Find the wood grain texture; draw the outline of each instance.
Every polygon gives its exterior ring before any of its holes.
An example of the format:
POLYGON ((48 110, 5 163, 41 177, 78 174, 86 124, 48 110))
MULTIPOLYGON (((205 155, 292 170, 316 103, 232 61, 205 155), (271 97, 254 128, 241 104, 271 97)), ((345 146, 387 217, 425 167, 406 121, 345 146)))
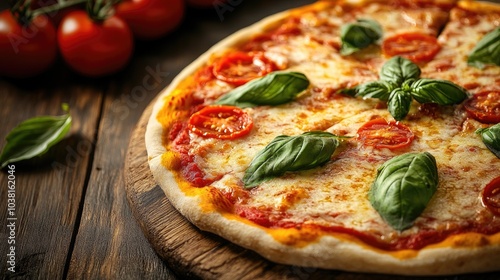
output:
MULTIPOLYGON (((64 277, 65 264, 70 250, 74 231, 78 224, 78 209, 83 196, 88 165, 93 149, 94 132, 99 118, 102 99, 99 93, 100 85, 93 86, 71 85, 63 83, 57 86, 48 86, 43 89, 16 82, 0 81, 2 107, 9 110, 0 110, 0 116, 2 120, 0 146, 5 146, 4 138, 10 130, 26 119, 42 115, 62 115, 61 104, 64 102, 69 104, 73 121, 68 137, 53 147, 44 155, 29 162, 13 163, 16 167, 15 178, 16 190, 15 194, 16 204, 16 242, 15 246, 16 260, 16 272, 7 274, 9 278, 39 279, 60 279, 64 277)), ((6 226, 7 194, 7 172, 0 172, 0 221, 1 225, 0 260, 0 275, 6 275, 7 263, 7 230, 6 226)))
POLYGON ((498 279, 499 273, 442 277, 410 277, 382 275, 372 275, 294 266, 281 265, 268 261, 252 251, 243 248, 233 244, 213 234, 201 231, 181 216, 169 202, 161 189, 156 183, 149 169, 144 141, 144 135, 148 119, 152 109, 152 103, 145 111, 132 134, 128 149, 124 168, 127 197, 133 212, 145 235, 158 255, 173 269, 184 278, 199 279, 296 279, 304 280, 309 279, 407 279, 455 279, 459 280, 486 279, 498 279))
POLYGON ((142 79, 146 75, 143 69, 137 68, 129 80, 119 80, 112 82, 106 92, 101 118, 98 129, 98 136, 94 158, 90 172, 80 224, 76 238, 67 275, 69 279, 152 279, 174 279, 168 268, 147 244, 144 236, 135 222, 127 203, 124 190, 123 171, 126 149, 133 126, 150 100, 164 86, 163 81, 148 83, 148 90, 143 89, 142 79), (140 92, 135 92, 134 88, 141 88, 140 92))

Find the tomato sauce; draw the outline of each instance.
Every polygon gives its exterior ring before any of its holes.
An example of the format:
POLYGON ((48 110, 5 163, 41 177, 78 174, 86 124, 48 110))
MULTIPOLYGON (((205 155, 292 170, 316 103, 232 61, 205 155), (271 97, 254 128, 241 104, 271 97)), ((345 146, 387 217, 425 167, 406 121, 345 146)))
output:
POLYGON ((347 227, 339 226, 328 226, 311 223, 297 223, 287 220, 290 216, 283 212, 273 211, 272 209, 264 208, 248 207, 241 205, 234 207, 236 214, 261 226, 272 229, 287 229, 292 228, 299 229, 306 227, 318 232, 318 236, 325 234, 333 233, 346 234, 354 237, 368 245, 385 251, 412 250, 418 250, 430 245, 438 243, 453 235, 467 233, 477 233, 489 235, 500 231, 500 225, 482 224, 471 223, 460 227, 448 230, 437 230, 433 229, 421 230, 417 233, 406 236, 396 237, 389 241, 383 241, 376 232, 366 232, 347 227))

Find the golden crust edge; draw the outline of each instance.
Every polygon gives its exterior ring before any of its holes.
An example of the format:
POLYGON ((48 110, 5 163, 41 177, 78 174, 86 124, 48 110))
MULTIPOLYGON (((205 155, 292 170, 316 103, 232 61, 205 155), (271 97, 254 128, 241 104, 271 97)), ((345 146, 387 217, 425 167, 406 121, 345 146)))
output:
POLYGON ((477 12, 483 12, 487 11, 487 13, 496 13, 500 12, 500 3, 488 2, 484 1, 462 0, 457 2, 457 7, 470 11, 477 12))

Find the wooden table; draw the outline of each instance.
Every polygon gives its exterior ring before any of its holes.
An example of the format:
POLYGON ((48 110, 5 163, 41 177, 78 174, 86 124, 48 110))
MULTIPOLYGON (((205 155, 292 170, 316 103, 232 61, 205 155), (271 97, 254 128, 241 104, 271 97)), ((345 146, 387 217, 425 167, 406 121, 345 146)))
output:
MULTIPOLYGON (((176 31, 162 39, 152 42, 136 42, 134 55, 127 68, 112 76, 96 79, 82 77, 69 70, 60 59, 49 71, 36 78, 25 80, 0 79, 0 146, 4 147, 6 134, 23 120, 40 115, 59 115, 63 113, 60 107, 62 103, 69 103, 73 120, 72 129, 66 138, 42 157, 29 164, 16 164, 15 181, 15 220, 7 220, 8 173, 0 171, 0 276, 9 279, 181 279, 153 250, 132 214, 125 192, 124 165, 130 138, 139 119, 146 108, 162 89, 188 64, 218 41, 238 30, 268 15, 293 7, 314 2, 314 0, 254 0, 250 1, 232 0, 228 6, 202 10, 189 9, 183 23, 176 31), (15 221, 15 273, 7 272, 10 249, 8 242, 11 231, 4 225, 15 221)), ((335 274, 331 276, 336 279, 363 279, 369 275, 357 274, 335 274)), ((309 279, 309 274, 299 273, 287 278, 300 279, 309 279)), ((5 1, 0 1, 0 11, 5 8, 5 1)), ((475 276, 466 276, 459 279, 474 279, 475 276)), ((489 279, 495 279, 495 274, 488 274, 489 279)), ((370 276, 382 280, 384 276, 370 276)))
MULTIPOLYGON (((39 77, 25 80, 0 79, 0 146, 4 147, 6 134, 23 120, 40 115, 62 115, 61 103, 69 103, 73 120, 72 130, 65 139, 32 165, 16 165, 15 180, 15 226, 15 274, 7 271, 9 229, 5 226, 7 221, 7 172, 0 172, 0 274, 3 278, 38 279, 73 279, 77 278, 100 279, 177 279, 166 264, 157 256, 144 236, 132 214, 126 198, 124 187, 124 162, 131 133, 147 105, 182 69, 211 46, 228 35, 268 15, 293 7, 314 2, 310 0, 284 1, 238 1, 226 7, 210 7, 204 10, 189 9, 180 28, 164 38, 153 42, 137 42, 133 57, 126 69, 110 77, 95 79, 82 77, 69 70, 59 58, 55 66, 39 77)), ((5 1, 0 1, 1 10, 6 8, 5 1)))

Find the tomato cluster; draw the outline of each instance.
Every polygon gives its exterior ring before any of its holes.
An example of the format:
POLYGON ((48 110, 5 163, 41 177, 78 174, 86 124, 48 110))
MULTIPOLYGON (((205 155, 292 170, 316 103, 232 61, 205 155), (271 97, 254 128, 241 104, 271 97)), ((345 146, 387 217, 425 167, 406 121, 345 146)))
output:
MULTIPOLYGON (((67 65, 82 75, 93 77, 108 75, 122 69, 128 62, 133 53, 134 45, 134 39, 147 40, 152 40, 160 38, 174 30, 181 22, 184 16, 186 4, 198 7, 209 7, 213 1, 201 0, 128 0, 114 1, 113 9, 103 18, 97 20, 79 5, 62 8, 46 14, 37 14, 36 11, 54 5, 59 5, 58 0, 44 1, 42 6, 34 4, 30 5, 34 16, 26 23, 22 24, 18 17, 14 16, 10 10, 0 11, 0 76, 23 78, 35 76, 47 70, 55 61, 59 52, 67 65)), ((31 1, 35 3, 40 1, 31 1)))

